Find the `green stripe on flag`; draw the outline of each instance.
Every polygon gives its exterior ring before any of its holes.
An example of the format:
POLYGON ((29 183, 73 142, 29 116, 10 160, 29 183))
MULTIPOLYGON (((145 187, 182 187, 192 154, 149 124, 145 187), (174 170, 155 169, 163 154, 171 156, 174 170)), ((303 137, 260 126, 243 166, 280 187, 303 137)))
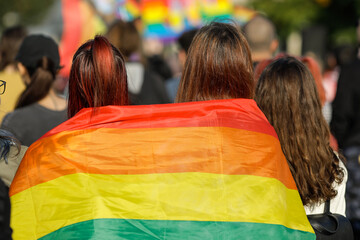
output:
POLYGON ((109 239, 113 240, 134 239, 164 239, 168 240, 197 239, 224 239, 228 240, 237 239, 258 240, 273 239, 282 240, 280 239, 303 240, 315 240, 315 234, 307 232, 290 229, 280 225, 256 223, 236 222, 222 222, 200 221, 179 221, 157 220, 116 219, 95 219, 74 224, 64 227, 41 238, 39 240, 88 239, 109 239))

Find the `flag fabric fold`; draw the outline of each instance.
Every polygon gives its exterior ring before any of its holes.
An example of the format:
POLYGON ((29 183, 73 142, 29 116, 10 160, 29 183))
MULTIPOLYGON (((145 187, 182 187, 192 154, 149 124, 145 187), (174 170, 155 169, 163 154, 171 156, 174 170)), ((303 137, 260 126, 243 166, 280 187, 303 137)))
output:
POLYGON ((18 170, 10 189, 12 208, 11 224, 14 231, 13 239, 205 239, 315 239, 315 235, 308 221, 298 192, 274 130, 253 100, 233 99, 188 103, 142 106, 111 106, 82 110, 72 118, 49 132, 29 148, 18 170))

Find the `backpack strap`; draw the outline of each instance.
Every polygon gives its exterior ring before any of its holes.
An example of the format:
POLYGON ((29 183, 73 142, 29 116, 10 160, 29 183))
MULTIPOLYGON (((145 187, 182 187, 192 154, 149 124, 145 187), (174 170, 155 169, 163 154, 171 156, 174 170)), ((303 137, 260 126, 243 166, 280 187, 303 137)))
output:
POLYGON ((324 209, 324 213, 330 213, 330 200, 327 200, 325 203, 324 209))

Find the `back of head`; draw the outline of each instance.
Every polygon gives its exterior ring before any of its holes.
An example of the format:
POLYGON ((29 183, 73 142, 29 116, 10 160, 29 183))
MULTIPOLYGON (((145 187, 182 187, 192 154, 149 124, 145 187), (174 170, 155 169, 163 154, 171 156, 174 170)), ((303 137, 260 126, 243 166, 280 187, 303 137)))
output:
POLYGON ((12 64, 15 64, 15 58, 18 51, 21 43, 26 36, 27 32, 25 28, 21 26, 16 26, 4 30, 0 41, 0 71, 4 70, 5 67, 12 64))
MULTIPOLYGON (((322 76, 320 67, 316 60, 310 57, 306 56, 307 57, 299 57, 298 59, 308 68, 314 79, 316 84, 317 90, 320 100, 322 106, 324 105, 325 101, 325 91, 322 82, 322 76)), ((271 59, 268 59, 260 61, 257 65, 254 71, 254 74, 255 82, 257 82, 263 70, 271 63, 276 60, 282 58, 290 56, 284 53, 280 53, 275 57, 271 59)))
POLYGON ((117 48, 118 48, 123 55, 128 60, 132 54, 140 51, 141 45, 141 39, 140 35, 137 30, 135 24, 131 22, 125 22, 120 20, 116 20, 109 28, 107 33, 106 36, 111 43, 112 44, 117 48))
POLYGON ((110 105, 125 105, 129 103, 128 96, 127 78, 124 58, 117 48, 110 44, 106 38, 101 36, 96 36, 94 39, 87 42, 80 47, 74 55, 69 80, 69 91, 68 114, 69 118, 73 116, 83 108, 92 107, 98 107, 110 105))
POLYGON ((18 108, 26 106, 36 102, 44 98, 49 92, 55 79, 59 67, 60 59, 57 43, 52 38, 42 35, 28 35, 23 41, 16 56, 16 60, 22 64, 25 67, 30 78, 30 81, 27 85, 25 90, 20 96, 16 105, 16 108, 18 108))
POLYGON ((193 39, 198 31, 198 29, 191 29, 193 30, 184 31, 186 32, 182 33, 178 39, 178 42, 180 46, 187 54, 193 39))
POLYGON ((243 31, 246 38, 252 51, 257 52, 265 51, 269 51, 272 41, 276 39, 276 30, 274 25, 270 20, 265 17, 261 15, 257 15, 252 19, 244 26, 243 31))
POLYGON ((198 101, 219 99, 242 98, 253 98, 253 70, 251 57, 249 48, 246 40, 237 27, 233 25, 225 23, 212 22, 212 23, 200 29, 193 40, 188 53, 179 88, 176 101, 181 102, 198 101))
POLYGON ((310 72, 305 65, 295 58, 287 56, 276 60, 266 67, 258 81, 255 93, 255 99, 259 106, 275 129, 277 133, 285 156, 288 162, 301 196, 304 205, 318 203, 336 196, 336 192, 333 187, 332 183, 336 180, 341 182, 343 176, 339 166, 338 160, 334 160, 333 154, 329 144, 329 128, 323 116, 315 82, 310 72))

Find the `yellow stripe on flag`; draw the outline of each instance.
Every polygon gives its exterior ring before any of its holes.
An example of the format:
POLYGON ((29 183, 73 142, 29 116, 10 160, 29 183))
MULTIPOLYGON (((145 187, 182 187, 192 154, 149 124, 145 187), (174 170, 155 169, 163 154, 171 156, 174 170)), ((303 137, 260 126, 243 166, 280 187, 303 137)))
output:
POLYGON ((274 224, 282 225, 297 230, 313 232, 306 219, 304 208, 298 208, 302 205, 300 197, 297 191, 288 189, 277 179, 246 175, 229 175, 202 173, 178 173, 131 175, 108 175, 79 173, 65 176, 33 187, 13 196, 11 200, 14 205, 20 204, 24 207, 13 209, 11 221, 14 229, 22 229, 21 236, 15 230, 14 239, 36 239, 68 225, 88 220, 102 218, 129 219, 164 220, 216 221, 247 222, 274 224))

